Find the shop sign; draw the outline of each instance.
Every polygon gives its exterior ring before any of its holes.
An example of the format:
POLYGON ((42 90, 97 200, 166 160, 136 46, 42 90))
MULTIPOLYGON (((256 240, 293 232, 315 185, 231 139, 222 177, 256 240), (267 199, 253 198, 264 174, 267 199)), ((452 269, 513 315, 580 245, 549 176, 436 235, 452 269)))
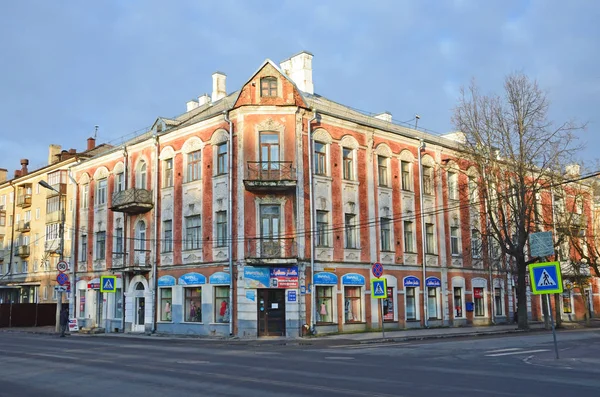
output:
POLYGON ((159 287, 163 287, 174 286, 176 283, 176 281, 174 277, 172 276, 167 275, 160 277, 158 280, 158 285, 159 287))
POLYGON ((284 268, 271 268, 270 277, 271 286, 275 288, 298 288, 298 269, 297 265, 292 267, 284 268))
POLYGON ((337 285, 338 281, 338 277, 335 274, 327 272, 320 272, 314 274, 314 284, 317 285, 337 285))
POLYGON ((244 266, 244 278, 245 288, 255 289, 258 288, 270 288, 270 267, 260 267, 244 266))
POLYGON ((407 287, 419 287, 420 285, 420 279, 414 276, 409 276, 404 278, 404 286, 407 287))
POLYGON ((295 290, 291 290, 289 291, 288 292, 288 302, 296 302, 297 298, 297 294, 295 290))
POLYGON ((483 289, 481 288, 474 288, 473 294, 475 299, 479 299, 483 298, 483 289))
POLYGON ((256 294, 255 291, 249 290, 247 291, 246 292, 246 298, 251 301, 255 301, 256 294))
POLYGON ((96 289, 94 290, 100 289, 100 282, 98 281, 94 281, 87 284, 87 286, 88 289, 96 289))
POLYGON ((223 272, 216 272, 209 277, 209 283, 212 284, 230 284, 231 280, 230 274, 223 272))
POLYGON ((362 275, 354 273, 350 273, 342 276, 342 284, 349 285, 354 285, 361 286, 365 284, 365 279, 362 275))
POLYGON ((441 282, 439 278, 434 277, 430 277, 426 279, 426 283, 425 283, 427 287, 441 287, 441 282))
POLYGON ((179 284, 182 285, 192 285, 205 284, 206 282, 206 277, 203 275, 198 273, 192 272, 193 273, 189 273, 182 275, 179 279, 179 284))

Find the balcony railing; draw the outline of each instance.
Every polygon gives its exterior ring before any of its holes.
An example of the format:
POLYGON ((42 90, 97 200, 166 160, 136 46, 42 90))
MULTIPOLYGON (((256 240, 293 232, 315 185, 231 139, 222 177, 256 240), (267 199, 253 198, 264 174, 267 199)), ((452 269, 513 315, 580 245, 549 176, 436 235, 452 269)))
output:
POLYGON ((16 252, 17 256, 24 258, 29 256, 30 254, 30 247, 26 245, 22 245, 24 246, 18 246, 16 252))
POLYGON ((250 239, 246 240, 246 255, 248 258, 265 259, 291 259, 297 257, 297 252, 295 239, 291 238, 284 238, 264 239, 258 238, 256 239, 250 239))
POLYGON ((260 190, 287 189, 296 187, 296 171, 291 161, 267 162, 248 161, 246 177, 244 183, 247 189, 260 190))
POLYGON ((19 232, 29 232, 30 230, 30 221, 26 221, 22 220, 18 222, 16 226, 16 231, 19 232))
POLYGON ((17 201, 16 205, 23 208, 26 208, 31 206, 31 202, 32 196, 31 194, 23 194, 17 196, 17 201))
POLYGON ((47 198, 52 197, 59 195, 66 195, 67 189, 67 184, 65 183, 56 183, 58 184, 49 185, 55 190, 47 189, 46 190, 46 196, 47 198))
POLYGON ((58 249, 59 251, 60 243, 60 239, 53 239, 51 240, 46 240, 44 244, 44 246, 45 252, 50 253, 55 253, 58 249))
POLYGON ((123 212, 129 214, 139 214, 147 212, 153 208, 153 199, 151 190, 133 188, 118 192, 113 193, 111 210, 117 212, 123 212))
POLYGON ((46 224, 56 223, 60 223, 61 219, 61 215, 60 217, 61 212, 59 211, 52 211, 54 212, 47 213, 46 216, 46 224))

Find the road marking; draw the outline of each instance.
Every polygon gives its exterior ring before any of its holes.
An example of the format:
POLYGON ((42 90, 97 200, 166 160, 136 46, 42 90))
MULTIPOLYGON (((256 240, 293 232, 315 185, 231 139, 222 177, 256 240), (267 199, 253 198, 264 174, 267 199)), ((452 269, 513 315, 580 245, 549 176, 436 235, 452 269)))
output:
POLYGON ((330 360, 354 360, 354 357, 325 357, 325 359, 330 360))
POLYGON ((486 353, 500 353, 504 352, 513 351, 522 350, 522 348, 504 348, 506 349, 502 349, 486 351, 486 353))
POLYGON ((357 344, 351 345, 342 345, 332 346, 328 348, 330 349, 365 349, 372 348, 393 347, 398 346, 409 345, 410 344, 405 342, 403 343, 370 343, 355 345, 357 344))
POLYGON ((487 357, 494 357, 511 355, 524 354, 529 354, 533 353, 546 352, 550 350, 548 349, 538 349, 538 350, 518 351, 509 352, 492 354, 486 354, 487 357))

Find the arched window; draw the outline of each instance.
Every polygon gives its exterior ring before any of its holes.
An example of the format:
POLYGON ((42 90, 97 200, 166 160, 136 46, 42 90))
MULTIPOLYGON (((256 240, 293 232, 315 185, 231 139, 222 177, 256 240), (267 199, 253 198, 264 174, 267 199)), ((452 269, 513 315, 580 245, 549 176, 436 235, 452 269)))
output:
POLYGON ((147 166, 145 162, 144 161, 140 161, 137 168, 136 173, 136 188, 141 189, 147 189, 147 166))

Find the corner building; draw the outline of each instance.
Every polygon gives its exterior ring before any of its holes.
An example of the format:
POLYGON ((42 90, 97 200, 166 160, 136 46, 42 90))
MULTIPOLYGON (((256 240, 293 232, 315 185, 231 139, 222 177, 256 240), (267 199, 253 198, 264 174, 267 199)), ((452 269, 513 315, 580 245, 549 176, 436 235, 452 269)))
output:
POLYGON ((457 157, 457 142, 391 123, 391 114, 367 115, 314 94, 311 54, 303 51, 278 65, 267 59, 239 90, 227 95, 224 73, 214 72, 212 94, 187 102, 187 111, 175 119, 157 118, 151 130, 106 153, 73 167, 77 182, 77 292, 74 297, 81 325, 106 326, 111 330, 211 335, 264 336, 299 336, 314 326, 317 332, 346 332, 377 328, 380 320, 378 304, 370 295, 371 264, 378 262, 384 265, 389 297, 383 303, 386 329, 509 322, 516 307, 511 275, 500 259, 490 272, 492 259, 482 248, 480 212, 475 177, 457 157), (117 293, 103 295, 98 291, 100 275, 117 275, 117 293))

